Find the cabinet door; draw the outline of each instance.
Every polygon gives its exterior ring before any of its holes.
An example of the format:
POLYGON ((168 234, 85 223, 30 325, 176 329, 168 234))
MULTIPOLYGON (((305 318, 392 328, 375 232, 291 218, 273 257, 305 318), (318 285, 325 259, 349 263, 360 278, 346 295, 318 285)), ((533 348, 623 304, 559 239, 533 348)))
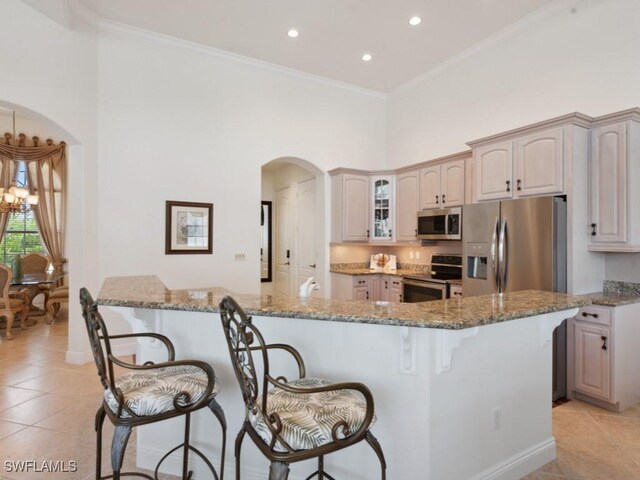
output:
POLYGON ((513 158, 512 141, 497 144, 476 148, 473 153, 474 159, 474 174, 475 172, 474 192, 476 201, 483 201, 513 198, 513 181, 512 174, 513 158))
POLYGON ((377 241, 384 240, 389 241, 393 240, 393 177, 374 177, 371 179, 372 185, 372 211, 371 234, 371 239, 377 241))
POLYGON ((464 204, 465 196, 465 164, 464 160, 455 160, 441 165, 441 198, 442 204, 448 207, 459 206, 464 204))
POLYGON ((417 213, 419 209, 419 170, 399 174, 396 180, 396 239, 399 241, 408 241, 415 240, 417 235, 417 213))
POLYGON ((390 280, 390 284, 388 301, 393 302, 402 302, 403 298, 403 282, 401 279, 392 277, 390 280))
POLYGON ((611 355, 610 328, 579 321, 574 322, 574 387, 576 391, 606 400, 611 401, 611 366, 610 361, 611 355))
POLYGON ((369 285, 370 285, 369 292, 369 299, 373 301, 383 300, 384 292, 384 277, 379 275, 375 275, 370 278, 369 285))
POLYGON ((527 196, 563 193, 563 128, 558 128, 530 135, 516 141, 515 152, 516 178, 516 196, 527 196))
POLYGON ((620 123, 594 128, 591 132, 591 147, 590 170, 591 184, 590 209, 592 233, 591 242, 613 243, 627 241, 627 225, 626 218, 627 208, 626 171, 627 163, 626 154, 626 123, 620 123))
POLYGON ((348 241, 367 241, 369 237, 369 177, 363 175, 345 174, 343 180, 343 240, 348 241))
POLYGON ((353 299, 356 300, 369 300, 370 298, 369 287, 367 286, 358 286, 353 288, 353 299))
POLYGON ((440 165, 429 167, 420 169, 420 209, 438 208, 441 207, 440 176, 440 165))
POLYGON ((383 275, 379 277, 380 281, 380 288, 378 298, 375 300, 385 301, 389 301, 390 276, 383 275))

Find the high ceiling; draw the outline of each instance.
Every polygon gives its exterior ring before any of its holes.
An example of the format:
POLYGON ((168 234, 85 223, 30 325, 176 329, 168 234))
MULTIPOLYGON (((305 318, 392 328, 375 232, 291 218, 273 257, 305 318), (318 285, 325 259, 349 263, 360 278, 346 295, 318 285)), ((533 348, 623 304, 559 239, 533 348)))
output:
POLYGON ((82 4, 102 18, 156 32, 316 75, 382 92, 389 92, 550 3, 558 4, 559 0, 178 0, 79 0, 82 4), (419 26, 411 27, 407 20, 416 15, 424 19, 419 26), (298 38, 291 38, 286 34, 292 27, 299 31, 298 38), (370 53, 373 58, 368 63, 362 60, 363 53, 370 53))

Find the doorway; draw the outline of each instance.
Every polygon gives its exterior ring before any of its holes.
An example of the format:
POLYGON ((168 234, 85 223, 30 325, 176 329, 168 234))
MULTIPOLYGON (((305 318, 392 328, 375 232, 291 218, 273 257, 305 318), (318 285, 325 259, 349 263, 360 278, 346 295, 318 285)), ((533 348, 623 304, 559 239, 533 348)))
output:
POLYGON ((325 280, 324 268, 326 264, 326 255, 324 203, 324 176, 316 167, 300 159, 282 158, 266 163, 262 168, 262 202, 271 201, 273 205, 273 226, 272 231, 273 271, 272 282, 262 281, 262 293, 292 296, 298 296, 300 285, 312 277, 320 286, 320 292, 314 292, 313 296, 323 296, 325 280))

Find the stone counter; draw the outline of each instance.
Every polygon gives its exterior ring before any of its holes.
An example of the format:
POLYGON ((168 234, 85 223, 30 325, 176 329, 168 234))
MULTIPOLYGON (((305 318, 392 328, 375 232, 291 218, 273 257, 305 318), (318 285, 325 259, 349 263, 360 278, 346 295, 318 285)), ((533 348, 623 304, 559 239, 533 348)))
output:
POLYGON ((588 300, 593 304, 605 306, 614 307, 631 304, 640 303, 640 295, 615 292, 608 292, 604 291, 602 292, 596 292, 582 295, 580 296, 588 300))
POLYGON ((397 303, 310 298, 305 300, 293 297, 235 294, 223 288, 210 288, 170 290, 155 276, 131 276, 127 277, 113 277, 106 279, 97 299, 97 304, 109 306, 202 312, 217 312, 219 303, 225 295, 232 295, 248 314, 267 317, 291 318, 425 328, 457 330, 498 323, 516 319, 576 308, 592 303, 587 297, 532 290, 509 293, 417 303, 397 303))

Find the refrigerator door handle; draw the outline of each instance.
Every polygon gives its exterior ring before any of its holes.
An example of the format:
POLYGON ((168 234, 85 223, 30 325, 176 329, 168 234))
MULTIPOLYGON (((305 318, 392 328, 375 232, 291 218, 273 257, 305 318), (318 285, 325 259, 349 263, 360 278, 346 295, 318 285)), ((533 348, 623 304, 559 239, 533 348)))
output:
POLYGON ((491 245, 491 265, 495 287, 495 290, 499 292, 500 290, 499 263, 498 258, 498 239, 500 227, 499 219, 497 218, 494 226, 491 245))
POLYGON ((506 220, 503 220, 500 232, 499 239, 499 245, 498 249, 499 253, 499 260, 500 270, 499 277, 500 275, 501 284, 500 293, 506 292, 508 277, 507 279, 508 265, 508 228, 506 220))

